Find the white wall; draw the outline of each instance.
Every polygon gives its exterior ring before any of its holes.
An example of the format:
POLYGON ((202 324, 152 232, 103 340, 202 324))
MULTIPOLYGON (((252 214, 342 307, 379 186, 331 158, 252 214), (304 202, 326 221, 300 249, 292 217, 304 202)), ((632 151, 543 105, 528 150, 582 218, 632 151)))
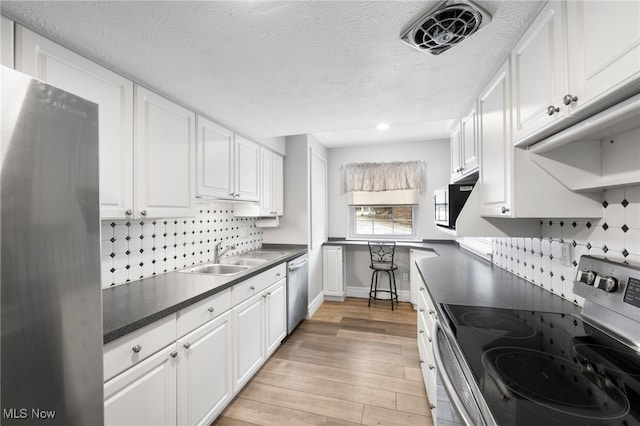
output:
POLYGON ((346 194, 340 194, 340 167, 351 162, 363 162, 404 161, 423 160, 427 162, 427 194, 420 198, 420 203, 417 209, 417 219, 418 235, 420 239, 452 239, 449 235, 438 230, 433 221, 433 190, 449 183, 450 173, 450 147, 448 139, 419 142, 338 148, 328 149, 328 201, 329 223, 329 237, 348 237, 348 207, 346 194))
POLYGON ((265 147, 281 155, 286 155, 286 137, 282 136, 278 137, 259 137, 255 139, 258 142, 265 147))

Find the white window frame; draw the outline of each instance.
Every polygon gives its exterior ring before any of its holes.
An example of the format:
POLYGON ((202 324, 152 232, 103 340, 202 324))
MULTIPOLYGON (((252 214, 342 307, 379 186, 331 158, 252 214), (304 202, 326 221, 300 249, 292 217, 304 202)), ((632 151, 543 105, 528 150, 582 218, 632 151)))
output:
POLYGON ((417 217, 418 205, 402 205, 391 204, 387 205, 349 205, 349 216, 348 239, 361 240, 380 240, 411 241, 415 241, 419 240, 418 236, 417 217), (407 207, 411 207, 412 211, 412 234, 399 234, 395 235, 389 234, 355 234, 356 226, 356 216, 355 212, 357 207, 373 207, 384 208, 407 207))

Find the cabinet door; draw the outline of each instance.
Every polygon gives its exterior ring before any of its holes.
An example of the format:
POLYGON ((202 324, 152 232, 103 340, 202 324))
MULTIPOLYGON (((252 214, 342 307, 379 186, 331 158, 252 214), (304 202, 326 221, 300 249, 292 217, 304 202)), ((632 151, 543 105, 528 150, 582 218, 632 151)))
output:
POLYGON ((572 112, 577 111, 640 78, 640 1, 595 1, 575 0, 567 2, 567 27, 568 41, 569 95, 577 97, 577 101, 571 103, 572 112))
POLYGON ((186 217, 195 215, 195 121, 194 113, 136 84, 135 91, 135 100, 136 104, 135 121, 135 214, 144 217, 186 217))
POLYGON ((267 358, 279 347, 282 340, 286 337, 287 327, 287 318, 286 277, 279 281, 267 289, 265 300, 265 310, 266 320, 265 324, 266 336, 266 356, 267 358))
POLYGON ((197 195, 202 197, 233 198, 233 175, 232 171, 233 161, 233 133, 198 115, 197 122, 197 195))
POLYGON ((233 382, 234 394, 238 392, 242 387, 253 375, 263 363, 265 359, 264 350, 265 343, 264 336, 264 326, 263 322, 264 312, 263 292, 254 296, 242 303, 232 309, 234 334, 233 332, 233 382))
POLYGON ((259 146, 235 134, 235 193, 237 199, 254 201, 258 201, 259 197, 259 179, 260 173, 259 164, 259 146))
POLYGON ((227 312, 178 340, 179 357, 180 361, 178 366, 177 375, 178 387, 177 391, 178 403, 177 412, 179 425, 209 425, 231 399, 233 394, 232 385, 232 341, 231 312, 227 312))
POLYGON ((343 301, 346 293, 344 281, 343 248, 339 246, 323 246, 323 291, 326 300, 332 300, 343 301))
POLYGON ((105 425, 109 426, 113 425, 160 426, 176 424, 176 359, 170 355, 176 348, 174 343, 141 363, 129 369, 104 384, 105 412, 105 425))
POLYGON ((461 139, 460 143, 461 155, 461 163, 462 173, 465 174, 471 173, 478 169, 478 145, 476 116, 477 117, 475 104, 474 106, 470 111, 461 121, 461 139))
POLYGON ((1 54, 0 63, 5 66, 12 68, 14 67, 14 22, 8 19, 3 16, 0 16, 0 26, 1 54))
POLYGON ((453 181, 460 176, 462 171, 461 168, 461 134, 461 128, 459 123, 451 133, 450 140, 451 164, 451 181, 453 181))
POLYGON ((564 51, 565 41, 563 30, 563 18, 565 3, 551 1, 547 4, 514 48, 511 55, 511 61, 513 92, 513 137, 515 143, 549 126, 559 119, 567 115, 567 109, 562 103, 562 99, 566 93, 566 78, 565 55, 564 51))
POLYGON ((481 157, 479 184, 481 193, 481 207, 483 215, 492 216, 500 216, 509 215, 511 210, 512 166, 512 147, 510 135, 510 118, 511 114, 510 99, 509 63, 507 62, 499 70, 495 77, 480 96, 478 102, 478 109, 481 157), (501 212, 504 207, 505 213, 501 212))
POLYGON ((284 177, 284 166, 283 162, 284 160, 282 156, 276 154, 272 154, 272 208, 276 215, 280 216, 283 215, 284 177))
POLYGON ((102 218, 128 218, 127 211, 133 209, 132 189, 133 185, 133 83, 89 60, 21 26, 16 27, 16 69, 96 103, 99 105, 100 202, 102 218))
POLYGON ((261 188, 260 201, 260 205, 261 215, 266 216, 270 216, 274 215, 273 204, 273 154, 268 150, 260 148, 261 170, 261 180, 260 184, 261 188))

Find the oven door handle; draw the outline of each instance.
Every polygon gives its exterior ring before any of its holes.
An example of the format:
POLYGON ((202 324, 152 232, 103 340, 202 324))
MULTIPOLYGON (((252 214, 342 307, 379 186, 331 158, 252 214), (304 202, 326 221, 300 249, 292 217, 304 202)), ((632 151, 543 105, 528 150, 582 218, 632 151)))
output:
POLYGON ((441 329, 446 339, 449 339, 446 330, 442 328, 438 320, 435 320, 433 326, 432 341, 434 354, 434 358, 436 366, 436 374, 440 374, 445 389, 459 415, 466 425, 473 425, 474 423, 464 404, 456 391, 452 381, 447 372, 441 355, 440 350, 437 333, 441 329))

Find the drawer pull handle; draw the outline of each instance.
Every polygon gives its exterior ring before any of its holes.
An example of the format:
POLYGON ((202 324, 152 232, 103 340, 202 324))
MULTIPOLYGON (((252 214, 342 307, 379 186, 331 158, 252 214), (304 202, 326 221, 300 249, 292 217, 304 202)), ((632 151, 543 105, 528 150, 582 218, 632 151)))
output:
POLYGON ((216 310, 215 309, 214 307, 210 307, 206 310, 208 310, 208 312, 212 313, 216 310))
POLYGON ((425 361, 421 359, 420 360, 420 364, 424 363, 425 361))
POLYGON ((142 348, 142 346, 141 345, 137 345, 133 347, 132 350, 135 353, 140 353, 140 352, 142 348))
POLYGON ((419 334, 423 334, 424 332, 424 330, 419 330, 419 334))
POLYGON ((429 312, 430 316, 431 315, 435 313, 435 311, 430 309, 429 312))
POLYGON ((423 291, 426 289, 424 287, 419 287, 421 288, 418 290, 423 291))
POLYGON ((430 403, 430 407, 431 409, 435 409, 436 407, 434 404, 430 403))
POLYGON ((190 348, 190 344, 191 343, 187 342, 182 346, 186 349, 189 349, 190 348))
POLYGON ((422 308, 420 308, 419 310, 420 312, 424 312, 426 311, 422 308))
POLYGON ((255 286, 250 286, 250 290, 253 290, 251 291, 255 290, 255 286))
POLYGON ((430 370, 434 370, 435 368, 435 366, 431 364, 429 364, 428 367, 430 370))
POLYGON ((176 351, 172 351, 170 354, 170 355, 172 358, 176 358, 178 354, 178 352, 176 351))

